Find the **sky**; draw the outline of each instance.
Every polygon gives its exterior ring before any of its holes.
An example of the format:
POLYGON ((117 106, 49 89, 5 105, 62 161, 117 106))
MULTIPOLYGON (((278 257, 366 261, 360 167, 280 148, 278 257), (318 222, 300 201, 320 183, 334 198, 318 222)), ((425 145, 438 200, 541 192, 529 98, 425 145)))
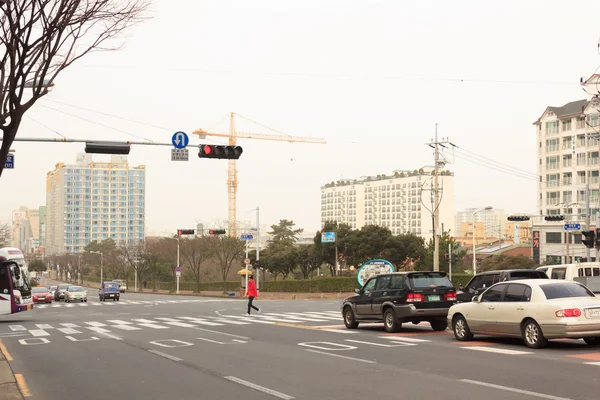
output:
MULTIPOLYGON (((202 140, 190 133, 199 128, 212 132, 227 133, 229 112, 248 118, 236 117, 237 131, 325 138, 327 145, 239 139, 244 151, 238 163, 238 220, 256 220, 255 207, 260 206, 260 224, 274 224, 288 218, 310 233, 320 228, 320 186, 333 180, 388 173, 398 169, 413 170, 433 163, 432 149, 425 144, 432 140, 437 122, 440 139, 447 138, 460 149, 444 151, 449 169, 455 173, 455 209, 490 206, 512 213, 533 213, 536 209, 536 150, 534 122, 547 108, 587 97, 579 85, 580 76, 589 77, 600 65, 598 46, 600 2, 583 0, 570 2, 545 0, 490 2, 475 1, 325 0, 284 1, 278 0, 196 0, 155 0, 151 9, 152 19, 129 30, 120 51, 92 53, 61 73, 52 92, 28 111, 17 137, 67 138, 169 142, 175 131, 189 133, 192 144, 226 143, 221 137, 202 140)), ((189 162, 171 162, 169 147, 133 146, 129 157, 130 165, 147 165, 146 233, 169 232, 227 218, 227 161, 199 159, 192 147, 189 162)), ((0 220, 10 221, 11 212, 21 206, 35 208, 45 204, 45 176, 58 162, 73 163, 85 144, 15 142, 15 170, 5 170, 0 181, 0 220)), ((110 156, 95 155, 96 160, 108 160, 110 156)))

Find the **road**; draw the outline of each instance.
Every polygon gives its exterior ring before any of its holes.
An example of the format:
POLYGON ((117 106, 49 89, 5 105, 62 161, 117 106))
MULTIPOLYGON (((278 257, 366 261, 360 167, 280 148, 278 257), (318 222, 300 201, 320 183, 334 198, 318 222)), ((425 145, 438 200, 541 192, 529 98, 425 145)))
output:
POLYGON ((406 326, 398 334, 387 334, 380 325, 364 325, 353 331, 344 329, 339 310, 340 301, 257 301, 263 312, 259 315, 245 316, 245 300, 126 293, 120 302, 99 302, 91 289, 89 303, 55 303, 0 320, 0 337, 13 359, 11 364, 15 372, 24 376, 31 399, 55 400, 84 395, 86 400, 111 398, 136 399, 303 399, 376 399, 391 398, 446 399, 484 398, 489 400, 530 399, 597 400, 600 366, 600 349, 588 346, 581 340, 553 341, 547 349, 529 350, 518 340, 479 338, 469 344, 456 342, 451 332, 434 333, 427 324, 406 326))

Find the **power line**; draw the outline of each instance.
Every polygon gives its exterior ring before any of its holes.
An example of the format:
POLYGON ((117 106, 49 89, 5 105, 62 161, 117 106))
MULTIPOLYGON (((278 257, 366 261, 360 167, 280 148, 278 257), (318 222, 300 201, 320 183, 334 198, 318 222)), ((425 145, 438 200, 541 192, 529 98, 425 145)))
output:
POLYGON ((57 131, 42 123, 33 118, 26 114, 24 114, 24 116, 34 122, 51 131, 55 133, 63 138, 65 138, 67 137, 63 135, 57 131))

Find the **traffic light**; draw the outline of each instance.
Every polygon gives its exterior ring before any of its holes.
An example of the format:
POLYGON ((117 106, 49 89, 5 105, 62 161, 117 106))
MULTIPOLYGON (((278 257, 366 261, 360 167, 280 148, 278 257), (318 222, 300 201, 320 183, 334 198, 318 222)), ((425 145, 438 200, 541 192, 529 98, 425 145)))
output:
POLYGON ((447 260, 450 258, 448 253, 445 253, 444 255, 444 259, 447 260))
POLYGON ((598 228, 596 228, 595 231, 595 247, 596 249, 600 249, 600 229, 598 228))
POLYGON ((242 146, 209 145, 200 145, 198 154, 199 158, 224 159, 239 159, 239 158, 243 152, 242 146))
POLYGON ((457 262, 458 256, 456 253, 452 253, 451 256, 451 261, 453 262, 457 262))
POLYGON ((196 232, 195 231, 194 229, 179 229, 178 231, 177 229, 177 234, 180 235, 192 235, 196 232))
POLYGON ((212 235, 222 235, 226 233, 226 231, 221 229, 222 230, 215 230, 211 229, 210 231, 209 229, 209 234, 212 235))
POLYGON ((562 215, 549 215, 544 217, 544 219, 547 221, 562 221, 566 218, 562 215))
POLYGON ((582 237, 581 242, 588 248, 594 248, 594 247, 596 243, 596 232, 592 230, 588 231, 582 231, 582 237))
POLYGON ((526 216, 510 216, 506 219, 509 221, 516 221, 514 222, 526 221, 530 220, 530 217, 526 216))
POLYGON ((95 154, 113 154, 128 155, 130 152, 130 144, 117 142, 86 142, 85 152, 95 154))

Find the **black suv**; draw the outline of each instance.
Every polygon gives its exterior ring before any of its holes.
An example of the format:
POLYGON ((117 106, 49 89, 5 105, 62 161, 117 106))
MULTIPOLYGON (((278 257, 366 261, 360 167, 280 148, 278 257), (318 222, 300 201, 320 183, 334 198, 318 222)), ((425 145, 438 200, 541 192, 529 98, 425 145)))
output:
POLYGON ((458 302, 471 302, 472 298, 478 295, 494 284, 500 282, 527 279, 547 279, 548 277, 544 272, 539 270, 519 269, 513 270, 502 270, 488 271, 476 274, 469 282, 465 288, 460 284, 457 296, 458 302))
POLYGON ((379 275, 368 280, 361 289, 355 289, 355 295, 345 299, 342 306, 342 310, 345 326, 349 329, 356 329, 360 322, 383 322, 387 332, 396 332, 404 322, 411 322, 417 324, 423 321, 429 322, 435 331, 444 331, 447 327, 447 318, 448 310, 456 300, 456 291, 453 285, 444 272, 404 272, 379 275))

